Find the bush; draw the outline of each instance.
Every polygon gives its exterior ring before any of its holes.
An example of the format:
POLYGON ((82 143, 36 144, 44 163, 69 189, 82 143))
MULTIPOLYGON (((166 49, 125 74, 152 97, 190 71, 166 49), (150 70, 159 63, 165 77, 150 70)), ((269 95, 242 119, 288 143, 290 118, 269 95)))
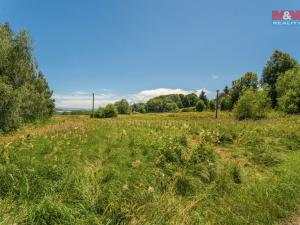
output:
POLYGON ((242 95, 239 99, 234 109, 234 114, 236 118, 240 120, 247 119, 257 119, 264 118, 270 105, 270 100, 267 96, 267 94, 266 90, 262 90, 256 91, 252 89, 247 89, 242 95))
POLYGON ((115 106, 119 114, 130 114, 130 106, 127 100, 125 99, 121 99, 121 100, 114 103, 115 106))
POLYGON ((108 104, 107 106, 103 108, 99 108, 95 113, 95 118, 110 118, 117 117, 118 113, 117 109, 116 108, 113 104, 108 104))
POLYGON ((200 99, 200 101, 199 99, 196 105, 196 111, 201 112, 205 109, 205 105, 204 101, 200 99))
POLYGON ((291 114, 300 112, 300 69, 293 69, 288 71, 284 74, 280 76, 278 80, 276 85, 276 89, 278 96, 278 105, 280 110, 287 113, 291 114))

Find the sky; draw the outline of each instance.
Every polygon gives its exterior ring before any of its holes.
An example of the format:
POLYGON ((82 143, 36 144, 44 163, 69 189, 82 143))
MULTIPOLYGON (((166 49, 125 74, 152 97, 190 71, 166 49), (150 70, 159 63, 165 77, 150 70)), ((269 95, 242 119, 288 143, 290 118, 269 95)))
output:
POLYGON ((150 98, 161 94, 178 93, 191 93, 206 90, 209 97, 213 97, 217 89, 221 89, 250 70, 260 76, 264 65, 275 49, 286 51, 300 62, 300 26, 273 26, 271 18, 272 10, 300 10, 300 0, 195 0, 71 0, 0 0, 0 23, 9 22, 15 31, 26 29, 31 33, 34 41, 34 53, 39 65, 39 69, 45 74, 56 100, 56 106, 62 108, 91 108, 91 93, 96 93, 96 106, 102 106, 125 97, 131 102, 145 102, 150 98))

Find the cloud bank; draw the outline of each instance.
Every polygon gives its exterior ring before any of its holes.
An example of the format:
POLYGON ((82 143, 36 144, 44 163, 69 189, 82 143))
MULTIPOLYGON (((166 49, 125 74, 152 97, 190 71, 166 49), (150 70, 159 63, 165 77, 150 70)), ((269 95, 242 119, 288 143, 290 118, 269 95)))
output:
MULTIPOLYGON (((106 105, 114 102, 123 98, 127 99, 131 104, 134 103, 147 102, 150 98, 156 97, 160 95, 177 94, 185 94, 196 93, 198 96, 202 90, 205 91, 208 97, 212 97, 212 93, 204 88, 203 89, 195 90, 172 89, 168 88, 156 88, 158 89, 144 90, 137 93, 131 94, 124 96, 118 95, 112 92, 104 91, 101 93, 95 94, 95 108, 106 105)), ((92 97, 91 93, 83 91, 77 91, 68 95, 54 94, 53 98, 55 99, 56 107, 59 108, 71 108, 86 109, 90 109, 92 105, 92 97)))

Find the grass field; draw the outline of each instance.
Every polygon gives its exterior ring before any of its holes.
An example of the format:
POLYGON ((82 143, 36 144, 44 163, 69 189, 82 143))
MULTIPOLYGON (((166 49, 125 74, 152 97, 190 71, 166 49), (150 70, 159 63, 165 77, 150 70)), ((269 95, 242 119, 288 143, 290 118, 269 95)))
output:
POLYGON ((122 116, 116 119, 103 119, 93 120, 83 116, 57 116, 45 123, 26 127, 14 134, 0 137, 0 224, 137 224, 217 224, 221 225, 264 224, 278 224, 295 211, 300 200, 300 122, 300 116, 288 116, 270 115, 267 119, 256 121, 237 121, 229 114, 224 113, 216 120, 213 113, 177 113, 175 114, 154 114, 122 116))

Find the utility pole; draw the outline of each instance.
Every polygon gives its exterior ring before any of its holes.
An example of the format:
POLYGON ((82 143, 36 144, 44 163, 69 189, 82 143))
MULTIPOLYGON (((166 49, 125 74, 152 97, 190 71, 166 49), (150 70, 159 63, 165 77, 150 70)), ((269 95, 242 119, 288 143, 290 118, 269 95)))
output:
POLYGON ((92 118, 94 118, 94 93, 91 95, 93 95, 93 99, 92 108, 92 118))
POLYGON ((219 96, 219 90, 217 90, 216 103, 216 118, 218 118, 218 108, 219 102, 218 104, 219 96))

